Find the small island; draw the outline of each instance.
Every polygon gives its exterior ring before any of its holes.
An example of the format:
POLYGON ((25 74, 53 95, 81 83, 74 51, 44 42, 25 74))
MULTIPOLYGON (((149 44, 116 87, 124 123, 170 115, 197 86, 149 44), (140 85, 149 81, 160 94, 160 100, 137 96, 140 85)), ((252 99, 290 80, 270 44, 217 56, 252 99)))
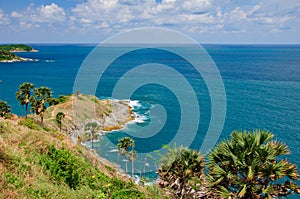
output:
POLYGON ((14 52, 38 52, 38 51, 34 49, 30 46, 22 44, 9 44, 7 45, 1 45, 0 48, 0 62, 14 62, 31 61, 37 61, 34 59, 32 59, 20 57, 14 54, 14 52))
POLYGON ((0 50, 3 50, 13 52, 38 52, 38 51, 34 49, 30 46, 22 44, 8 44, 6 45, 2 45, 0 46, 0 50))

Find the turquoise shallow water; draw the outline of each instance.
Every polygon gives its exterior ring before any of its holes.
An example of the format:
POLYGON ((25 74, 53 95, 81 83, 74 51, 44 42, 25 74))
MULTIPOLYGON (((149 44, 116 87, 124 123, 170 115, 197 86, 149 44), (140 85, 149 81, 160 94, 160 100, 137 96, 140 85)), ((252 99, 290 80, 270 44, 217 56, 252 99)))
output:
MULTIPOLYGON (((270 130, 274 133, 276 139, 286 143, 291 148, 291 155, 288 156, 288 160, 300 165, 300 46, 290 45, 204 45, 204 47, 217 65, 223 79, 226 93, 227 108, 224 128, 219 139, 227 138, 232 131, 236 129, 252 130, 257 128, 270 130)), ((22 110, 15 98, 15 93, 19 84, 25 81, 33 82, 37 86, 45 85, 51 87, 56 95, 72 93, 74 81, 78 70, 82 62, 95 45, 32 44, 34 48, 38 49, 39 53, 18 53, 22 56, 39 59, 39 62, 9 63, 0 63, 0 99, 7 101, 12 107, 13 112, 22 114, 22 110)), ((160 104, 166 109, 167 119, 160 133, 150 138, 136 138, 136 151, 145 153, 160 148, 162 144, 168 143, 176 134, 180 120, 181 111, 176 96, 168 88, 154 84, 149 84, 138 88, 131 97, 131 100, 136 100, 135 112, 140 115, 141 123, 128 125, 126 129, 115 133, 110 133, 102 140, 96 144, 99 153, 109 159, 116 161, 117 157, 114 147, 108 146, 111 142, 116 143, 119 137, 129 134, 136 133, 137 130, 154 122, 161 122, 161 115, 153 115, 151 120, 150 115, 152 108, 160 104)), ((104 74, 98 85, 96 96, 105 98, 110 97, 115 84, 125 72, 137 65, 150 61, 165 64, 177 69, 189 82, 195 90, 200 106, 200 125, 191 145, 192 148, 199 149, 202 143, 210 122, 211 112, 211 103, 208 90, 204 82, 195 71, 182 59, 169 53, 159 51, 155 49, 148 49, 125 55, 122 59, 116 60, 104 74)), ((140 158, 137 162, 137 173, 143 169, 144 158, 140 158)), ((141 72, 138 76, 132 78, 143 78, 150 74, 146 70, 141 72)), ((173 76, 161 72, 161 77, 172 80, 173 76)), ((114 47, 106 49, 112 53, 120 47, 114 47)), ((186 49, 193 54, 193 49, 186 49)), ((91 77, 96 74, 91 71, 91 77)), ((187 128, 187 138, 189 133, 187 128)))

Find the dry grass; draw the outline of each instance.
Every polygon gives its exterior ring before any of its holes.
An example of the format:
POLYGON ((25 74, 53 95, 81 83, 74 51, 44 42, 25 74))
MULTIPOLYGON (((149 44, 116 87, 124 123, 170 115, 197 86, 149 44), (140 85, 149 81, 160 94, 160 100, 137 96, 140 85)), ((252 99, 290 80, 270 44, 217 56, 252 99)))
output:
POLYGON ((0 117, 0 198, 126 198, 127 196, 133 198, 165 198, 158 188, 144 188, 134 185, 129 179, 117 174, 115 166, 111 163, 96 155, 87 148, 78 144, 74 144, 68 135, 60 132, 51 123, 46 120, 43 128, 36 120, 20 118, 17 120, 5 120, 0 117), (65 183, 54 178, 45 167, 41 163, 41 158, 45 156, 50 145, 53 145, 57 150, 61 150, 69 153, 76 158, 81 169, 82 181, 77 189, 72 189, 65 183), (93 182, 90 182, 92 178, 93 182), (94 184, 96 188, 93 188, 94 184))

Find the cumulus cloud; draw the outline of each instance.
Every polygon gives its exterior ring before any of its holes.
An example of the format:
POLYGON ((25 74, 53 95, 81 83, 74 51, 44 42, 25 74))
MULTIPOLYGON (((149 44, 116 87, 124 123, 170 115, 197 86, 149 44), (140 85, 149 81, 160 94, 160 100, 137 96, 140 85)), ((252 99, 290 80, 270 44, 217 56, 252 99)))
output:
POLYGON ((51 23, 56 22, 64 22, 66 19, 66 15, 65 10, 54 3, 53 3, 49 5, 43 5, 37 8, 35 14, 34 16, 33 14, 33 19, 38 22, 47 22, 51 23))
POLYGON ((210 12, 212 8, 212 0, 162 0, 161 2, 157 2, 154 0, 87 0, 86 2, 80 3, 71 9, 70 16, 71 14, 70 20, 73 27, 85 29, 102 28, 108 30, 114 30, 134 28, 148 26, 160 26, 178 28, 189 25, 192 26, 199 24, 210 24, 208 23, 216 24, 216 19, 210 12))
MULTIPOLYGON (((217 0, 163 0, 159 1, 153 0, 85 0, 79 2, 72 7, 64 8, 54 3, 40 6, 30 5, 23 11, 15 11, 11 12, 9 17, 18 22, 21 27, 26 28, 32 28, 39 27, 43 24, 53 25, 56 24, 63 24, 66 31, 72 30, 85 31, 90 31, 97 30, 118 32, 128 29, 148 26, 169 27, 182 31, 195 32, 230 32, 279 31, 289 29, 299 25, 300 14, 300 3, 295 0, 288 0, 284 2, 280 0, 241 2, 217 0)), ((9 19, 0 9, 0 24, 8 23, 9 19)))
POLYGON ((21 11, 15 11, 11 12, 10 17, 13 19, 18 21, 18 25, 23 29, 37 28, 41 26, 41 24, 51 24, 62 23, 66 21, 67 19, 65 10, 61 7, 54 3, 51 3, 53 4, 38 6, 40 7, 35 7, 34 4, 30 4, 25 10, 21 11))
POLYGON ((0 24, 9 24, 9 20, 10 21, 8 17, 3 11, 4 10, 0 9, 0 24))

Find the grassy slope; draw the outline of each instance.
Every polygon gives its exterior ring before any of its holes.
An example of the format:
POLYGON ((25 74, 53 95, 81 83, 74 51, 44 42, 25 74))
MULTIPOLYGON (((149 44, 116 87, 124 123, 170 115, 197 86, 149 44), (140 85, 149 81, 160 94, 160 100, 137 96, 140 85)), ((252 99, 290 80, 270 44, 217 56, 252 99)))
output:
POLYGON ((69 137, 53 128, 49 127, 42 128, 39 124, 30 118, 13 121, 0 119, 0 198, 123 198, 160 198, 160 191, 156 186, 146 188, 135 185, 129 180, 120 175, 111 167, 102 163, 99 158, 86 148, 80 145, 76 145, 70 141, 69 137))
MULTIPOLYGON (((69 109, 72 105, 72 96, 69 96, 64 103, 49 108, 45 116, 45 123, 43 127, 39 124, 39 117, 25 119, 21 118, 13 120, 5 120, 0 117, 0 198, 106 198, 166 198, 163 193, 156 185, 149 187, 143 187, 135 185, 131 180, 123 176, 117 172, 113 164, 96 155, 84 146, 72 142, 69 136, 66 132, 67 129, 72 129, 72 122, 70 119, 71 114, 69 109), (53 116, 59 111, 63 111, 67 113, 63 121, 63 132, 59 132, 58 128, 53 120, 53 116)), ((97 102, 96 111, 98 114, 109 111, 109 105, 105 102, 100 102, 91 96, 81 96, 82 102, 86 105, 83 109, 79 118, 84 119, 88 116, 90 102, 97 102)))

